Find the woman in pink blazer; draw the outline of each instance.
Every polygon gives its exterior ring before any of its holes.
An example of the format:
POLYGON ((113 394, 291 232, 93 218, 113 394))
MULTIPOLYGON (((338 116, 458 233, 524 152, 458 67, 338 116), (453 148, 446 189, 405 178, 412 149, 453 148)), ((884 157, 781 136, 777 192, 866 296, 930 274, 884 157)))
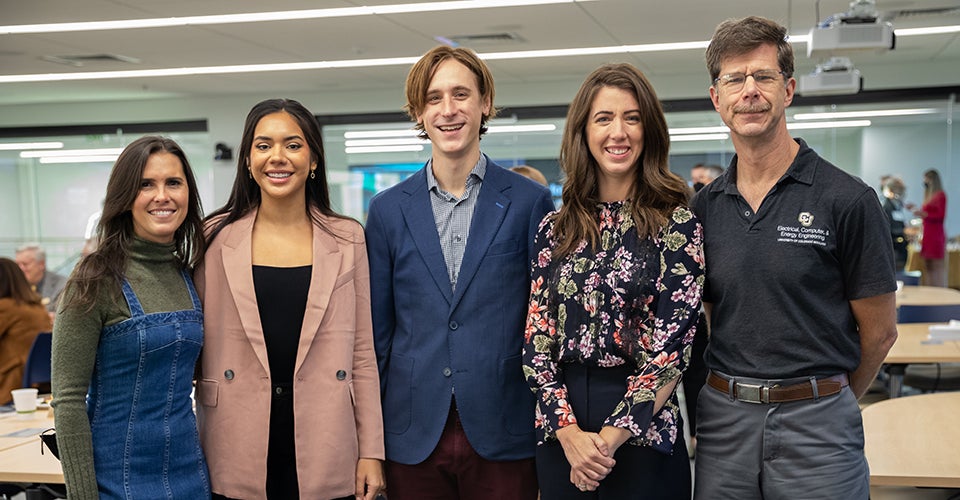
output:
POLYGON ((248 115, 243 132, 236 178, 228 203, 208 217, 205 261, 195 279, 204 307, 205 341, 197 390, 197 406, 201 440, 208 461, 214 498, 257 499, 285 499, 375 498, 384 488, 382 465, 384 450, 378 375, 373 347, 369 297, 369 272, 362 228, 358 222, 334 213, 330 206, 319 126, 311 113, 296 101, 276 99, 259 102, 248 115))

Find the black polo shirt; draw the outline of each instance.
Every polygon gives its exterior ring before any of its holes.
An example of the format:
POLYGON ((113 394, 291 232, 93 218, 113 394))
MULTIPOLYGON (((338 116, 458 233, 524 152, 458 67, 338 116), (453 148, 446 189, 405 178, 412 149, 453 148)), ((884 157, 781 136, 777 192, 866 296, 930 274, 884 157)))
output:
POLYGON ((760 378, 784 378, 804 376, 826 376, 856 370, 860 359, 858 328, 848 301, 896 291, 892 244, 887 220, 874 190, 859 179, 826 162, 801 139, 795 139, 801 147, 792 165, 763 200, 756 214, 736 189, 737 157, 733 158, 727 172, 700 191, 693 201, 694 210, 703 224, 706 265, 705 302, 712 303, 711 336, 706 358, 708 367, 733 375, 760 378))

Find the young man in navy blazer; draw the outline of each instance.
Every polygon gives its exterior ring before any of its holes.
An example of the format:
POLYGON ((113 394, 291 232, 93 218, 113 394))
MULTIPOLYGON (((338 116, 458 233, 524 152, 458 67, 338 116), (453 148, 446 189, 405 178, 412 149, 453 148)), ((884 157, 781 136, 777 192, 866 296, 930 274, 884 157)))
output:
POLYGON ((537 498, 533 397, 525 383, 520 364, 529 288, 530 251, 540 219, 554 207, 548 189, 497 165, 479 150, 487 120, 495 115, 493 80, 487 67, 471 50, 439 46, 426 53, 412 68, 406 81, 407 111, 424 137, 432 142, 432 159, 410 178, 372 198, 365 229, 370 263, 374 335, 381 380, 387 461, 385 465, 389 499, 533 499, 537 498))

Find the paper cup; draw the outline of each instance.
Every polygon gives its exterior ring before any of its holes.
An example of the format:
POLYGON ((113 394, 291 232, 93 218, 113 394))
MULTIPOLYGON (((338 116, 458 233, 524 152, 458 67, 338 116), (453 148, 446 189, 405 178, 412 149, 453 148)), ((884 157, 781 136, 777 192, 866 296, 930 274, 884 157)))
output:
POLYGON ((34 388, 24 388, 10 391, 13 397, 16 412, 20 414, 26 414, 35 412, 37 408, 38 389, 34 388))

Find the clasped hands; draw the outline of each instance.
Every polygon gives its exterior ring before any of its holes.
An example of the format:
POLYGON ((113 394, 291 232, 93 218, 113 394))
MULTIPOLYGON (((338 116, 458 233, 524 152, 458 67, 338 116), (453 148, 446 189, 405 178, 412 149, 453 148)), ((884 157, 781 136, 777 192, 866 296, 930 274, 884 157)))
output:
POLYGON ((610 426, 606 426, 598 433, 584 431, 576 424, 572 424, 557 431, 557 437, 564 451, 565 456, 571 467, 570 480, 580 491, 593 491, 597 489, 600 483, 612 470, 616 462, 613 457, 615 451, 632 435, 627 430, 610 426))

